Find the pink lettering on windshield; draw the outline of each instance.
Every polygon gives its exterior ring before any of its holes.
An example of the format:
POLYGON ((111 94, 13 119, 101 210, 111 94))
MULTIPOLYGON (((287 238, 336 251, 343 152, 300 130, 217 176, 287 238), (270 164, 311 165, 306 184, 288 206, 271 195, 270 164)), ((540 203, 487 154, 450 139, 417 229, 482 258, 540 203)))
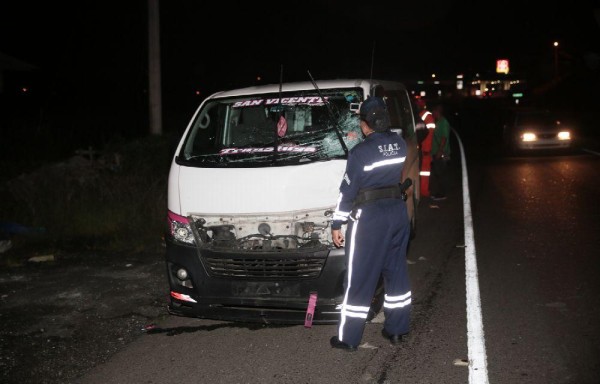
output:
MULTIPOLYGON (((288 105, 323 105, 327 101, 327 97, 322 98, 318 96, 308 96, 304 97, 289 97, 281 99, 281 104, 288 105)), ((280 103, 280 98, 268 98, 266 99, 255 99, 235 102, 232 107, 235 108, 248 107, 264 105, 276 105, 280 103)))
MULTIPOLYGON (((256 153, 269 153, 274 151, 274 147, 254 147, 250 148, 228 148, 222 149, 219 153, 219 155, 251 154, 256 153)), ((296 153, 313 153, 317 151, 316 147, 287 146, 282 145, 277 148, 278 152, 285 153, 295 152, 296 153)))

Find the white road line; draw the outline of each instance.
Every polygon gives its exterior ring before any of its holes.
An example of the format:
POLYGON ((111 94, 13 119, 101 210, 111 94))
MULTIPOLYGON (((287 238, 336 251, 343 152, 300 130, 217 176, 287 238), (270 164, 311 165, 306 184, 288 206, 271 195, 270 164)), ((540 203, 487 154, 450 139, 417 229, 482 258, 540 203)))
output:
POLYGON ((468 357, 469 363, 469 384, 484 384, 489 383, 487 368, 487 360, 485 346, 485 341, 481 310, 481 304, 479 288, 473 225, 465 155, 463 146, 459 136, 455 130, 452 131, 457 138, 461 152, 462 172, 463 206, 464 215, 465 261, 466 291, 467 323, 468 357))

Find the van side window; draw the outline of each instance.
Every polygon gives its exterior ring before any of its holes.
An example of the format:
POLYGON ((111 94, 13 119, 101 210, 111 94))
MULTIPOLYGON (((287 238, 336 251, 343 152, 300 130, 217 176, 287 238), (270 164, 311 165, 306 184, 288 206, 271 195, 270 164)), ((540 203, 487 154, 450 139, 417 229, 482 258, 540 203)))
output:
POLYGON ((415 129, 414 125, 413 114, 409 100, 404 92, 392 91, 388 91, 385 96, 390 116, 390 121, 392 129, 401 129, 403 138, 407 139, 413 137, 415 134, 415 129))
POLYGON ((194 122, 193 127, 190 131, 190 136, 186 142, 187 143, 184 149, 185 157, 188 158, 201 155, 212 151, 215 145, 218 129, 222 125, 224 118, 222 115, 223 109, 218 107, 218 104, 213 103, 203 110, 194 122))

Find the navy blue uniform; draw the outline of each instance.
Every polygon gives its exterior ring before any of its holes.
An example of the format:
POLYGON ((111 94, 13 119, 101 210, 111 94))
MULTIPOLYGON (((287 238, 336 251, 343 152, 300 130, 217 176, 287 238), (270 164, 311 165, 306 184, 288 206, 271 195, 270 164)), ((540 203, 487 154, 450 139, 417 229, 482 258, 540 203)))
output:
POLYGON ((376 286, 381 274, 384 278, 385 290, 384 312, 385 316, 384 328, 389 334, 400 335, 408 333, 411 297, 407 269, 406 254, 410 228, 406 204, 401 198, 387 198, 371 201, 362 205, 352 214, 352 207, 359 190, 397 185, 401 182, 401 174, 407 154, 407 146, 401 136, 393 132, 373 132, 349 152, 345 175, 341 183, 337 206, 334 214, 332 228, 339 229, 344 221, 348 221, 345 249, 348 266, 348 271, 345 282, 345 293, 338 333, 339 340, 354 347, 360 343, 376 286))

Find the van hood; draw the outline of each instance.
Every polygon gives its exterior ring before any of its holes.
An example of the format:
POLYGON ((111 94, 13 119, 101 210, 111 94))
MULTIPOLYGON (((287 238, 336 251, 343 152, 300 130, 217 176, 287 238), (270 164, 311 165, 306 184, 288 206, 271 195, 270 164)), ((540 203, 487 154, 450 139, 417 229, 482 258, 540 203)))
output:
POLYGON ((178 191, 169 191, 169 210, 184 216, 195 214, 240 214, 285 212, 319 208, 335 207, 339 193, 339 187, 345 170, 346 160, 332 160, 297 166, 249 168, 204 168, 190 167, 173 164, 170 174, 177 179, 170 182, 171 187, 176 180, 178 191))

